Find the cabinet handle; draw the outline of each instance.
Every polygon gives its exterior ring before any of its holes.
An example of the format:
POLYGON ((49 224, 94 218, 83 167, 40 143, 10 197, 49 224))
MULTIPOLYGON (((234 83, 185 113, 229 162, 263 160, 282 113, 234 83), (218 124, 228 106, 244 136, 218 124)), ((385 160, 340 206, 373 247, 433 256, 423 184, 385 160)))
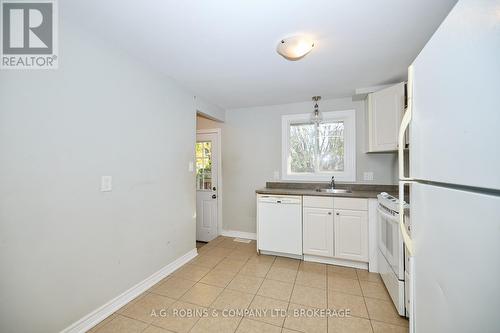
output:
POLYGON ((335 214, 338 216, 341 214, 338 212, 335 214))
POLYGON ((328 215, 332 215, 332 212, 328 212, 328 215))

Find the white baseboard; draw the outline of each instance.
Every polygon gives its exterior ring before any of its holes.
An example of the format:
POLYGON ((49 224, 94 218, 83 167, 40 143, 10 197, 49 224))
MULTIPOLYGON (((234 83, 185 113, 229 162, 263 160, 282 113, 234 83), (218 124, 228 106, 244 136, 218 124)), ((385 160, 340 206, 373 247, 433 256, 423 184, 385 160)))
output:
POLYGON ((304 255, 303 261, 308 261, 321 263, 348 267, 362 269, 367 270, 368 268, 368 263, 342 259, 325 257, 310 255, 304 255))
POLYGON ((87 331, 129 302, 150 288, 164 278, 197 256, 197 250, 196 247, 171 263, 167 265, 152 275, 121 294, 79 320, 61 331, 61 333, 82 333, 87 331))
POLYGON ((303 260, 303 255, 298 255, 285 253, 279 252, 269 251, 263 250, 259 250, 260 254, 268 255, 273 256, 278 256, 291 258, 296 259, 303 260))
POLYGON ((256 240, 256 233, 252 233, 239 231, 231 230, 222 230, 222 231, 221 235, 224 236, 229 237, 242 238, 256 240))

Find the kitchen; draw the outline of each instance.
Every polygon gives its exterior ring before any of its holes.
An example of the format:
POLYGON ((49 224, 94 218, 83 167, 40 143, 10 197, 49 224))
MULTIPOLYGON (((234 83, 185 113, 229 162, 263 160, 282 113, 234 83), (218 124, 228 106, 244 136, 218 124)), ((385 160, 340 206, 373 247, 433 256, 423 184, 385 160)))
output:
POLYGON ((53 60, 34 69, 7 60, 0 63, 0 332, 129 333, 266 332, 275 333, 369 333, 500 332, 497 310, 500 306, 500 125, 498 98, 500 87, 500 0, 377 0, 365 2, 316 0, 312 1, 158 1, 90 0, 66 1, 52 0, 22 1, 0 0, 0 55, 4 60, 35 55, 53 60))
MULTIPOLYGON (((267 182, 266 187, 256 190, 257 222, 257 247, 262 254, 283 256, 307 261, 366 270, 380 274, 399 314, 408 317, 406 309, 409 287, 405 289, 404 246, 400 233, 398 213, 399 209, 398 185, 377 185, 353 181, 353 176, 345 172, 348 167, 349 151, 354 145, 355 135, 348 135, 356 131, 355 119, 360 113, 344 111, 326 112, 321 113, 319 109, 319 99, 315 98, 311 114, 296 116, 282 115, 283 151, 283 178, 291 180, 267 182), (294 171, 299 170, 304 161, 304 144, 290 148, 289 141, 302 139, 295 127, 314 127, 321 137, 311 141, 316 144, 339 133, 322 134, 330 124, 340 124, 342 132, 342 150, 345 154, 342 158, 341 167, 335 166, 341 171, 328 173, 324 165, 322 174, 311 175, 312 167, 306 175, 294 171), (330 182, 306 181, 296 182, 297 177, 314 179, 314 177, 331 177, 330 182), (339 183, 338 178, 345 180, 339 183)), ((361 142, 361 147, 367 147, 365 154, 382 153, 389 157, 396 155, 401 144, 408 150, 409 145, 404 135, 404 143, 399 143, 399 126, 406 110, 407 83, 403 82, 378 89, 363 96, 366 107, 365 118, 362 122, 367 142, 361 142)), ((332 143, 331 148, 316 147, 320 155, 316 160, 324 159, 336 149, 332 143)), ((373 172, 363 171, 364 182, 373 180, 373 172)), ((354 155, 351 160, 356 161, 354 155)))
MULTIPOLYGON (((266 187, 256 190, 257 222, 257 247, 261 254, 283 256, 308 261, 367 270, 379 273, 399 315, 410 318, 410 331, 424 332, 445 331, 494 331, 496 326, 491 320, 495 314, 470 311, 467 306, 454 303, 459 293, 480 303, 491 293, 498 295, 499 291, 489 273, 480 263, 474 264, 474 271, 482 276, 480 286, 470 289, 467 274, 461 275, 462 265, 450 266, 458 257, 468 263, 476 261, 479 257, 495 253, 493 261, 498 262, 498 234, 499 208, 498 175, 489 172, 492 165, 498 165, 498 156, 476 148, 478 144, 491 137, 495 124, 488 131, 486 124, 471 125, 465 109, 475 107, 480 114, 493 106, 486 98, 472 102, 468 96, 476 96, 497 86, 475 72, 493 65, 488 55, 493 51, 485 43, 495 35, 476 22, 457 29, 456 23, 467 16, 467 10, 457 5, 408 69, 408 81, 370 91, 364 96, 367 114, 365 119, 366 153, 394 152, 398 158, 399 186, 360 184, 344 172, 349 162, 349 129, 349 116, 336 118, 333 113, 318 111, 318 97, 313 97, 314 109, 310 115, 282 116, 282 167, 281 181, 267 182, 266 187), (335 122, 342 124, 342 150, 345 155, 340 167, 328 168, 324 162, 335 149, 335 141, 326 149, 321 145, 339 133, 328 134, 326 127, 335 122), (459 41, 454 45, 455 29, 476 37, 477 51, 465 50, 459 41), (462 226, 470 221, 478 222, 472 211, 485 211, 484 231, 462 226), (314 152, 308 170, 304 172, 304 152, 309 144, 314 152), (315 139, 307 141, 295 127, 315 127, 311 132, 315 139), (466 239, 479 252, 456 248, 466 239), (456 67, 475 68, 457 76, 456 67), (469 89, 466 96, 456 95, 464 85, 469 89), (331 183, 313 181, 331 176, 331 183), (470 156, 479 164, 475 167, 467 162, 470 156), (348 182, 336 183, 337 174, 348 182), (442 313, 453 313, 454 322, 442 313), (458 167, 467 163, 467 172, 458 167), (476 61, 481 58, 486 62, 478 65, 476 61), (443 287, 448 290, 442 294, 438 291, 443 287)), ((363 172, 364 181, 373 179, 373 172, 363 172)), ((497 114, 493 123, 498 124, 497 114)))

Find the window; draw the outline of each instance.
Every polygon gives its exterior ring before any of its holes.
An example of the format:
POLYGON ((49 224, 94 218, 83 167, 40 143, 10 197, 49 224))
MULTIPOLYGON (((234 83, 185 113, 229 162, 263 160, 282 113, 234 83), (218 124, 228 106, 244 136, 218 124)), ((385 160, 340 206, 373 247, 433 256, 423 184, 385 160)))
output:
POLYGON ((213 142, 209 141, 196 142, 196 184, 197 190, 211 190, 212 186, 212 153, 212 143, 213 142))
POLYGON ((282 174, 284 180, 330 180, 333 175, 339 180, 346 181, 355 181, 355 110, 328 112, 322 113, 323 121, 318 125, 310 123, 310 114, 282 115, 282 133, 283 137, 282 148, 282 174))

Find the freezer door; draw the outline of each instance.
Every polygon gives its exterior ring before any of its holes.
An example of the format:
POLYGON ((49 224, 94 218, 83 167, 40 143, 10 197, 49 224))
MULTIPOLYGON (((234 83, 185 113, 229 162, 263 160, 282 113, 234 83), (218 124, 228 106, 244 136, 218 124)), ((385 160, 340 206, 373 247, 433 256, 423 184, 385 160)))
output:
POLYGON ((410 177, 416 179, 494 189, 500 189, 500 101, 498 97, 500 90, 500 21, 498 1, 476 0, 465 0, 458 2, 413 63, 413 79, 409 86, 413 86, 412 93, 412 118, 409 131, 410 135, 410 177))
POLYGON ((413 267, 411 272, 414 291, 413 296, 414 325, 416 333, 450 332, 500 332, 500 324, 498 313, 500 306, 500 197, 422 184, 412 184, 411 191, 412 236, 414 247, 413 267))

